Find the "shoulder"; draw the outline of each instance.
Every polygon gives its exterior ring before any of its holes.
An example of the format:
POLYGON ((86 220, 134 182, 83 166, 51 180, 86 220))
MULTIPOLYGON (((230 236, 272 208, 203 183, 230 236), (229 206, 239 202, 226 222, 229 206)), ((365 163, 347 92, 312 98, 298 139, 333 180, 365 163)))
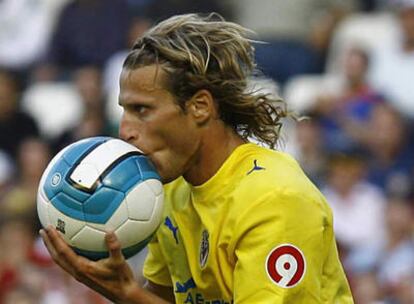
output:
POLYGON ((232 197, 235 203, 231 206, 238 212, 231 212, 238 217, 243 217, 243 213, 251 219, 255 213, 262 219, 269 217, 273 218, 282 216, 287 219, 292 218, 298 220, 307 218, 310 216, 316 219, 326 218, 330 222, 331 215, 331 211, 324 197, 316 186, 310 181, 297 162, 293 157, 286 153, 281 152, 259 147, 252 147, 251 153, 246 153, 243 158, 239 158, 238 169, 232 177, 234 187, 232 197))
POLYGON ((239 160, 238 166, 240 167, 239 177, 240 179, 236 190, 247 196, 252 195, 262 194, 270 197, 289 196, 293 197, 297 196, 320 199, 321 195, 319 191, 313 183, 309 179, 303 171, 296 160, 290 155, 286 153, 256 146, 253 146, 249 153, 246 153, 243 158, 239 160))

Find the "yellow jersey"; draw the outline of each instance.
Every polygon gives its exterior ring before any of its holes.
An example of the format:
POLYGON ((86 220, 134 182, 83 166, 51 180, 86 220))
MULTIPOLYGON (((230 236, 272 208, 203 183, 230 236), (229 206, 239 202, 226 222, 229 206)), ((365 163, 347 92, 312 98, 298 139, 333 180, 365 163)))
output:
POLYGON ((163 222, 149 245, 149 252, 144 267, 144 276, 156 284, 173 287, 176 302, 185 304, 280 303, 311 304, 315 303, 342 304, 353 303, 349 287, 338 256, 332 225, 332 213, 323 196, 305 175, 295 160, 286 154, 261 147, 251 143, 238 146, 211 179, 199 186, 191 186, 182 177, 165 186, 165 214, 163 222))

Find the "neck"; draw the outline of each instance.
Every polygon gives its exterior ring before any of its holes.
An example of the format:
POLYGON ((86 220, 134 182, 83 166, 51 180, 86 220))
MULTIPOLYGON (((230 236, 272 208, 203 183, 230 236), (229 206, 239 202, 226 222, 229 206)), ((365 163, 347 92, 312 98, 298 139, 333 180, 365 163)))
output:
POLYGON ((207 129, 200 144, 199 149, 191 167, 183 176, 187 182, 195 186, 201 185, 210 179, 218 171, 225 161, 236 148, 245 142, 241 137, 228 127, 222 126, 221 128, 217 128, 218 132, 213 132, 207 129))
POLYGON ((402 232, 398 231, 398 232, 391 233, 391 234, 389 237, 388 244, 387 246, 389 250, 394 249, 404 242, 405 239, 409 239, 404 232, 402 232))
POLYGON ((414 51, 414 37, 413 39, 409 39, 407 38, 404 43, 404 49, 406 52, 410 52, 414 51))

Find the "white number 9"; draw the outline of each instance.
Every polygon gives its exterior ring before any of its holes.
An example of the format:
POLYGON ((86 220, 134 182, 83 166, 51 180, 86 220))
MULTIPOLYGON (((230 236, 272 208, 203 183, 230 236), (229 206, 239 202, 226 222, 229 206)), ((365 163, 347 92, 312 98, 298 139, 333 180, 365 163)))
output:
POLYGON ((290 288, 295 286, 301 281, 304 276, 306 269, 306 264, 304 256, 302 252, 296 247, 292 245, 288 244, 283 244, 271 250, 266 260, 266 271, 270 279, 277 285, 284 288, 290 288))

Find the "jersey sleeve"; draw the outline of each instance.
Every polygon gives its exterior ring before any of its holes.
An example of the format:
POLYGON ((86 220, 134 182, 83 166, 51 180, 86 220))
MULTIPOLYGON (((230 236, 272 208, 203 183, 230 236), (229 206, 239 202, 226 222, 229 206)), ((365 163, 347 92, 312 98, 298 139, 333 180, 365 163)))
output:
POLYGON ((162 252, 160 246, 157 235, 153 239, 148 245, 148 254, 145 261, 143 271, 145 278, 154 283, 159 285, 166 286, 172 286, 171 277, 166 263, 162 252))
POLYGON ((234 245, 231 249, 234 253, 235 258, 234 281, 234 303, 293 303, 297 304, 326 303, 353 303, 345 276, 337 255, 332 226, 332 216, 330 210, 325 203, 298 193, 282 190, 284 191, 273 191, 261 197, 242 212, 239 218, 234 235, 234 245), (328 279, 334 281, 328 284, 328 279), (326 300, 320 303, 320 299, 326 300))

